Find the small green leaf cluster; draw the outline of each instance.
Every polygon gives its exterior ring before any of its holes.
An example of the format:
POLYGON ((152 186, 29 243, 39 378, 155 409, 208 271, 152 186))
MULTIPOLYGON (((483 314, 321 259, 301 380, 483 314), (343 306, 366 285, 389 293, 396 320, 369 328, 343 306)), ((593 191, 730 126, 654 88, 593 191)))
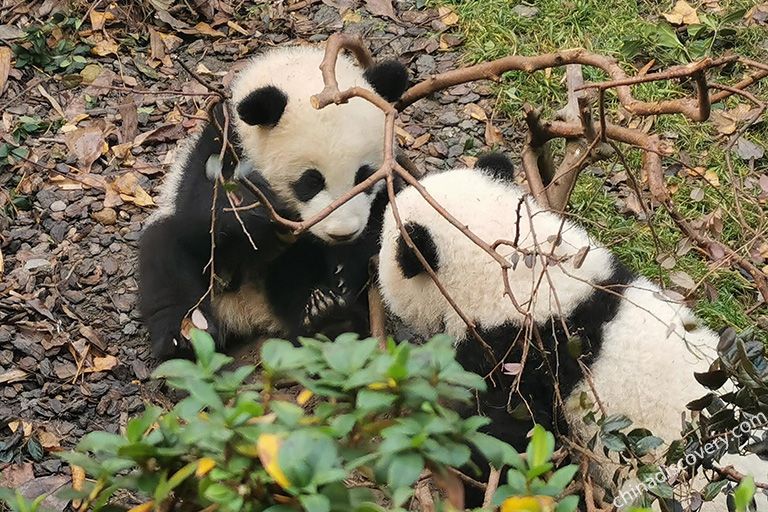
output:
MULTIPOLYGON (((456 361, 452 340, 440 335, 419 346, 389 342, 383 350, 375 339, 359 340, 355 335, 343 334, 335 340, 302 339, 299 348, 283 340, 267 340, 261 351, 261 371, 256 375, 254 365, 228 369, 231 358, 216 352, 213 340, 205 332, 193 330, 192 341, 197 361, 173 360, 161 364, 152 375, 186 394, 169 412, 153 406, 128 422, 123 436, 97 431, 84 436, 74 451, 61 455, 69 463, 83 468, 91 478, 75 495, 88 509, 100 510, 115 502, 118 491, 145 498, 134 512, 209 507, 225 512, 306 510, 310 512, 357 511, 403 510, 413 493, 412 487, 427 469, 436 475, 469 464, 471 446, 497 467, 512 466, 511 475, 524 474, 523 487, 506 486, 505 497, 513 491, 559 496, 575 471, 570 467, 558 471, 546 482, 544 475, 553 469, 550 459, 554 443, 552 436, 537 427, 526 462, 511 446, 479 431, 488 419, 477 417, 463 418, 446 404, 470 400, 471 391, 484 388, 483 378, 465 371, 456 361), (285 398, 296 394, 301 389, 295 401, 285 398)), ((557 511, 570 511, 573 496, 557 511)))
MULTIPOLYGON (((546 431, 541 425, 536 425, 533 429, 531 439, 526 451, 526 457, 514 456, 510 462, 510 468, 507 474, 507 484, 500 487, 494 497, 494 504, 501 504, 504 511, 504 502, 508 503, 511 498, 521 496, 530 496, 537 497, 540 502, 545 501, 541 498, 551 498, 550 502, 554 504, 556 499, 561 496, 574 477, 578 469, 577 465, 571 464, 561 468, 552 473, 554 466, 551 460, 555 446, 555 440, 553 434, 546 431)), ((553 511, 558 512, 573 512, 578 508, 579 499, 578 495, 568 495, 558 501, 553 511)))
POLYGON ((621 54, 630 61, 649 55, 655 55, 667 63, 692 62, 712 55, 733 46, 737 33, 737 28, 745 13, 745 9, 739 9, 722 16, 704 13, 698 13, 700 23, 688 25, 682 28, 677 29, 668 23, 663 21, 655 24, 642 24, 636 36, 626 39, 621 49, 621 54))
POLYGON ((83 69, 87 63, 86 55, 90 52, 90 46, 82 43, 77 43, 73 40, 62 36, 54 46, 49 46, 49 38, 55 29, 65 33, 74 31, 79 29, 81 21, 78 17, 68 16, 62 13, 55 13, 49 22, 39 26, 31 26, 25 29, 25 35, 21 43, 12 46, 16 59, 15 67, 22 68, 29 66, 34 66, 40 68, 49 73, 60 73, 69 74, 83 69))

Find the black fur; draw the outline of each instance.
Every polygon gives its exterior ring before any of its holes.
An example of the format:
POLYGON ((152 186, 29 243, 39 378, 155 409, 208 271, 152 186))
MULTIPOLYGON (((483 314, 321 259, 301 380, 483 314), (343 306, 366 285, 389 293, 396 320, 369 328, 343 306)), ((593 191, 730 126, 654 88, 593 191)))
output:
POLYGON ((237 105, 237 112, 240 118, 249 125, 274 126, 278 123, 282 116, 288 101, 287 96, 277 87, 271 85, 262 87, 253 91, 240 101, 237 105))
MULTIPOLYGON (((439 258, 438 251, 430 232, 429 229, 422 225, 414 222, 409 222, 404 226, 414 245, 419 250, 426 261, 433 270, 437 272, 439 268, 439 258)), ((397 256, 396 254, 397 262, 404 277, 409 278, 415 277, 425 271, 415 252, 407 244, 404 238, 401 235, 398 239, 397 256)))
POLYGON ((325 188, 325 180, 321 172, 316 169, 307 169, 302 174, 299 179, 291 184, 291 187, 297 199, 303 202, 308 202, 325 188))
POLYGON ((514 166, 510 159, 504 154, 496 152, 492 152, 481 155, 476 163, 476 167, 494 178, 504 181, 510 181, 514 179, 514 166))
MULTIPOLYGON (((255 207, 238 213, 259 251, 254 250, 233 212, 224 210, 231 206, 220 188, 216 206, 215 255, 216 291, 236 292, 243 286, 256 284, 262 288, 276 315, 289 329, 290 339, 320 332, 332 336, 346 330, 367 332, 367 295, 363 292, 368 280, 368 259, 378 251, 378 237, 387 194, 376 195, 369 224, 363 234, 351 243, 342 245, 327 245, 307 232, 291 244, 283 241, 280 228, 273 223, 264 209, 255 207), (307 305, 316 292, 343 298, 342 304, 320 310, 306 321, 307 305)), ((222 141, 217 126, 223 126, 223 108, 220 104, 214 111, 214 122, 206 127, 188 157, 175 199, 175 213, 152 223, 145 230, 140 241, 139 266, 139 309, 150 334, 154 353, 160 357, 185 355, 185 344, 179 332, 182 319, 205 293, 211 277, 206 267, 211 251, 210 226, 214 184, 206 177, 205 166, 210 156, 219 154, 222 141)), ((219 346, 237 341, 232 333, 224 332, 213 313, 209 296, 198 305, 208 322, 208 330, 219 346)), ((284 207, 258 172, 254 171, 249 176, 283 217, 299 220, 297 213, 284 207)), ((223 163, 222 175, 231 176, 241 155, 235 153, 238 141, 236 132, 230 130, 229 145, 223 163)), ((233 192, 245 204, 256 202, 256 197, 242 186, 233 192)))
POLYGON ((378 94, 389 102, 394 102, 398 100, 408 86, 408 72, 406 68, 396 60, 387 60, 373 65, 365 71, 364 77, 378 94))
MULTIPOLYGON (((616 316, 624 289, 635 276, 616 260, 611 278, 596 286, 589 298, 577 307, 565 321, 570 334, 568 338, 559 318, 552 318, 549 322, 537 326, 544 349, 543 353, 535 340, 531 340, 522 376, 519 383, 519 393, 510 394, 516 376, 493 370, 484 353, 473 340, 468 338, 457 346, 457 359, 466 370, 485 375, 493 372, 494 383, 488 383, 488 390, 478 398, 478 403, 463 412, 468 415, 480 413, 491 418, 491 423, 483 429, 488 434, 507 442, 520 452, 524 452, 528 442, 527 435, 536 422, 555 433, 567 434, 567 426, 557 407, 554 382, 557 381, 561 396, 565 399, 583 378, 579 360, 589 367, 599 354, 603 342, 602 327, 616 316)), ((479 326, 479 333, 490 346, 498 363, 516 363, 522 361, 524 333, 518 325, 507 323, 499 326, 479 326), (509 351, 510 343, 517 341, 515 346, 509 351)), ((466 505, 471 508, 482 505, 482 495, 470 486, 466 486, 466 505)), ((484 473, 475 476, 482 481, 487 478, 488 465, 477 452, 473 454, 473 461, 484 473)))

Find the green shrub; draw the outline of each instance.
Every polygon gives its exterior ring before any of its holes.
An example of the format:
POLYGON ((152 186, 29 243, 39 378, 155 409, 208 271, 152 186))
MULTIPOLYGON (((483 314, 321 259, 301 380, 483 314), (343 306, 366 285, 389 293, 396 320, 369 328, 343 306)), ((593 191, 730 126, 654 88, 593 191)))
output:
MULTIPOLYGON (((448 467, 462 467, 470 462, 470 446, 474 446, 497 467, 510 465, 510 485, 501 487, 498 500, 517 494, 531 494, 552 504, 570 482, 576 466, 568 466, 545 478, 554 469, 550 461, 554 444, 553 436, 537 426, 527 456, 522 457, 508 445, 477 430, 489 420, 479 417, 464 418, 445 404, 471 400, 471 391, 484 388, 483 378, 463 370, 456 361, 451 339, 439 335, 422 345, 388 343, 382 351, 375 339, 358 340, 356 335, 344 334, 334 341, 303 339, 301 348, 282 340, 269 340, 263 345, 260 370, 254 383, 248 382, 256 367, 224 368, 232 359, 215 351, 212 339, 202 331, 194 331, 192 339, 197 361, 174 360, 161 364, 153 374, 186 395, 168 413, 149 405, 144 413, 128 422, 124 436, 97 431, 84 436, 74 451, 61 455, 68 463, 81 467, 92 479, 74 497, 84 500, 84 508, 98 510, 123 504, 126 491, 135 497, 135 512, 151 510, 287 511, 301 509, 311 512, 401 510, 413 493, 413 486, 426 469, 445 476, 448 467), (295 402, 284 399, 299 393, 295 402)), ((34 512, 32 505, 10 492, 0 496, 15 510, 34 512)), ((558 512, 574 511, 578 500, 568 496, 557 508, 558 512)))

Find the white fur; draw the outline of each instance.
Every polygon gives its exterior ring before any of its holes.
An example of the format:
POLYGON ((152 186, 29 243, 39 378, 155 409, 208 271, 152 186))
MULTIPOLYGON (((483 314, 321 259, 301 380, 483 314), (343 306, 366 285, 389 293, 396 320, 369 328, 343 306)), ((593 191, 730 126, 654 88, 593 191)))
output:
POLYGON ((173 163, 168 171, 164 176, 163 181, 159 188, 159 194, 155 199, 158 206, 148 217, 145 222, 145 227, 159 220, 172 215, 175 211, 176 205, 175 199, 182 179, 184 170, 189 160, 190 155, 202 132, 202 128, 199 125, 197 131, 181 142, 175 150, 175 158, 173 163))
MULTIPOLYGON (((572 223, 545 211, 527 196, 521 208, 519 247, 531 251, 537 247, 540 253, 549 254, 553 246, 548 237, 561 233, 562 241, 553 253, 557 258, 572 255, 585 246, 592 247, 580 268, 575 270, 571 261, 564 261, 563 268, 548 266, 550 281, 543 274, 542 258, 535 258, 533 269, 527 267, 521 257, 515 268, 509 270, 509 281, 517 302, 538 321, 544 322, 559 310, 566 316, 593 291, 589 281, 607 278, 611 272, 611 253, 605 249, 597 247, 583 230, 572 223), (553 292, 551 284, 557 285, 557 293, 553 292)), ((406 188, 397 197, 397 206, 404 224, 412 220, 428 226, 437 247, 440 260, 440 280, 454 300, 467 315, 482 326, 496 326, 508 321, 523 322, 523 316, 505 296, 500 264, 462 234, 424 200, 415 188, 406 188)), ((502 239, 514 241, 517 206, 523 195, 520 189, 491 179, 472 169, 459 169, 425 177, 422 182, 434 199, 479 237, 490 243, 502 239)), ((405 281, 395 259, 399 234, 390 205, 386 211, 383 229, 379 276, 384 298, 391 310, 422 333, 434 333, 438 326, 443 325, 447 333, 461 340, 467 330, 465 324, 425 273, 405 281)), ((516 252, 512 247, 500 246, 499 252, 510 257, 516 252)))
MULTIPOLYGON (((323 57, 323 50, 313 47, 286 47, 270 51, 255 58, 236 78, 232 87, 232 100, 236 104, 256 88, 273 84, 286 94, 288 102, 279 123, 274 128, 249 126, 237 117, 235 121, 244 152, 280 196, 298 209, 304 219, 309 219, 351 188, 358 168, 365 163, 377 169, 383 160, 384 115, 379 109, 362 99, 354 98, 344 105, 331 105, 319 110, 311 107, 310 98, 324 88, 319 66, 323 57), (326 189, 307 203, 296 201, 290 188, 290 183, 297 180, 307 168, 316 168, 326 179, 326 189)), ((361 194, 345 204, 311 229, 313 233, 327 241, 332 242, 330 235, 360 234, 368 221, 372 195, 361 194)), ((363 75, 363 71, 347 56, 339 56, 336 68, 336 76, 341 90, 355 86, 370 88, 363 75)))
MULTIPOLYGON (((644 278, 636 278, 626 290, 616 317, 604 327, 602 351, 591 368, 593 385, 608 415, 623 414, 632 419, 635 427, 645 427, 668 442, 680 437, 682 427, 681 416, 687 403, 706 394, 706 390, 694 380, 693 372, 705 372, 716 355, 717 335, 699 323, 689 308, 666 299, 658 287, 644 278)), ((518 303, 542 324, 552 316, 567 316, 592 292, 594 284, 610 276, 614 258, 609 250, 592 241, 584 229, 540 207, 516 186, 495 180, 477 170, 459 169, 426 177, 420 181, 436 201, 489 245, 500 239, 513 241, 519 224, 519 248, 542 255, 551 254, 554 237, 559 232, 562 240, 552 253, 561 264, 545 267, 540 256, 535 258, 533 268, 527 267, 521 253, 516 268, 509 272, 509 284, 518 303), (574 268, 572 256, 587 245, 590 249, 580 268, 574 268), (516 212, 521 198, 523 202, 519 221, 516 212)), ((450 295, 469 318, 483 327, 494 327, 510 321, 522 326, 523 316, 505 295, 500 265, 437 212, 411 187, 398 194, 396 202, 403 224, 414 221, 427 227, 437 248, 439 263, 438 277, 450 295)), ((466 338, 466 326, 426 273, 405 280, 396 260, 399 233, 390 204, 385 214, 379 265, 379 284, 388 309, 426 337, 443 330, 460 341, 466 338)), ((565 415, 571 427, 586 441, 596 432, 582 420, 587 412, 578 405, 582 391, 593 397, 587 382, 581 382, 566 400, 565 415)), ((607 460, 594 475, 606 486, 616 466, 607 460)), ((763 479, 768 471, 768 465, 763 461, 743 466, 743 471, 758 471, 763 479)), ((701 510, 724 511, 723 498, 701 510)), ((516 250, 502 245, 499 252, 511 256, 516 250)))
MULTIPOLYGON (((274 85, 283 91, 288 99, 285 111, 275 128, 250 126, 238 118, 235 108, 231 109, 230 119, 239 135, 243 152, 270 184, 282 200, 296 208, 304 220, 312 217, 354 186, 355 173, 365 163, 376 169, 383 163, 384 114, 378 109, 361 98, 353 98, 345 105, 331 105, 318 111, 310 103, 310 97, 324 89, 319 66, 324 55, 321 48, 295 46, 272 49, 254 58, 238 75, 231 86, 233 106, 254 90, 267 85, 274 85), (308 168, 319 169, 326 181, 326 189, 305 204, 296 200, 290 186, 308 168)), ((373 194, 360 194, 336 210, 309 230, 327 242, 334 242, 332 236, 360 235, 368 221, 373 194)), ((159 207, 147 221, 151 222, 174 213, 176 193, 191 151, 200 134, 196 134, 182 143, 173 165, 166 175, 157 201, 159 207)), ((360 68, 349 58, 342 55, 337 61, 336 74, 340 89, 356 86, 370 88, 360 68)))

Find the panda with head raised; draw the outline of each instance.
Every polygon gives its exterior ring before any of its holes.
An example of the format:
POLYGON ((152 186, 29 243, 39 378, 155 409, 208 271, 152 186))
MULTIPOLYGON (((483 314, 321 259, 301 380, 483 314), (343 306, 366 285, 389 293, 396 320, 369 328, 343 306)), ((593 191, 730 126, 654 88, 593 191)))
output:
MULTIPOLYGON (((575 435, 586 443, 600 428, 585 419, 595 401, 592 385, 606 416, 625 414, 636 427, 648 429, 668 443, 679 438, 686 404, 706 393, 694 378, 694 372, 706 372, 715 355, 719 336, 700 324, 687 307, 665 299, 657 285, 628 271, 608 249, 592 241, 582 227, 541 207, 513 181, 513 165, 502 155, 492 154, 477 160, 478 170, 463 168, 427 176, 419 182, 442 207, 489 245, 499 240, 498 250, 511 264, 507 280, 517 305, 506 296, 501 266, 427 203, 416 188, 406 188, 397 195, 395 203, 406 232, 447 291, 493 351, 495 363, 468 332, 468 328, 435 285, 401 233, 389 204, 384 216, 378 275, 382 296, 390 312, 423 337, 445 332, 457 339, 457 359, 467 370, 495 377, 470 413, 480 412, 491 419, 486 432, 508 442, 521 452, 527 446, 527 435, 534 423, 575 435), (525 326, 528 315, 539 331, 537 337, 525 326)), ((608 488, 617 465, 607 458, 595 467, 595 480, 608 488)), ((739 468, 764 482, 768 476, 768 465, 755 457, 739 468)), ((468 486, 468 503, 478 506, 476 493, 468 486)), ((723 503, 702 510, 727 510, 723 503)))
MULTIPOLYGON (((310 104, 310 97, 324 89, 319 67, 325 52, 312 47, 288 47, 270 50, 254 58, 233 81, 230 101, 217 105, 203 131, 190 141, 166 177, 158 202, 160 206, 148 221, 140 241, 139 266, 139 306, 157 356, 174 355, 187 348, 180 333, 182 321, 198 307, 217 343, 264 334, 292 337, 344 329, 363 331, 366 316, 360 303, 368 277, 368 259, 377 251, 378 233, 386 196, 381 183, 347 202, 297 238, 271 221, 265 207, 244 208, 236 215, 232 207, 244 207, 258 203, 256 196, 236 181, 244 177, 254 182, 281 216, 298 221, 311 218, 377 169, 383 162, 384 115, 378 108, 359 98, 318 110, 310 104), (222 176, 229 180, 227 186, 213 186, 222 176), (215 229, 211 232, 212 211, 215 216, 215 229), (213 269, 209 261, 214 244, 213 269), (223 140, 228 142, 221 159, 223 140)), ((336 73, 340 89, 356 86, 372 88, 388 101, 395 101, 407 86, 407 70, 397 62, 385 61, 364 70, 344 55, 338 58, 336 73)))

